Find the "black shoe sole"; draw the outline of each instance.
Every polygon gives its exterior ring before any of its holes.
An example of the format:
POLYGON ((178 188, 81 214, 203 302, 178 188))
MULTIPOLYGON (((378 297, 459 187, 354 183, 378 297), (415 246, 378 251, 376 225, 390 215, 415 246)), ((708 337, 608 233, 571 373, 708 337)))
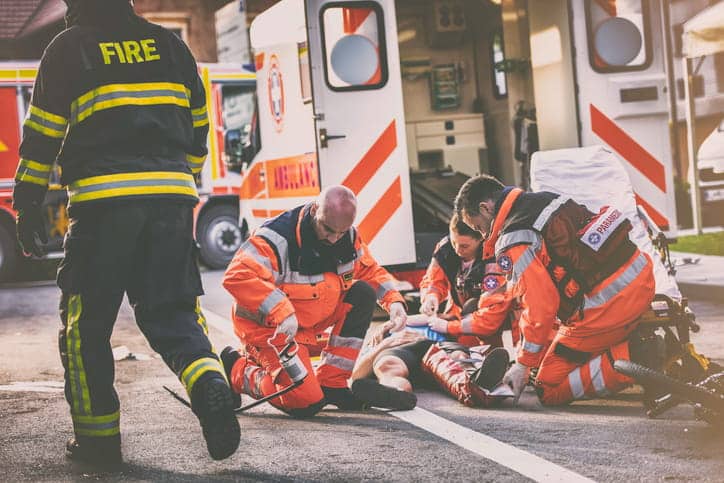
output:
POLYGON ((359 379, 352 383, 351 390, 355 397, 366 404, 372 407, 382 408, 396 410, 411 410, 416 406, 417 398, 415 394, 400 390, 387 386, 381 384, 371 379, 359 379))
POLYGON ((209 454, 214 460, 221 460, 230 456, 237 450, 240 440, 240 427, 234 411, 234 404, 231 391, 223 380, 210 380, 203 389, 204 391, 202 405, 198 412, 203 434, 206 441, 209 454))
POLYGON ((473 378, 473 382, 484 389, 491 390, 497 386, 502 380, 508 368, 510 360, 507 350, 501 347, 496 347, 486 354, 485 358, 482 363, 481 367, 475 371, 473 378))

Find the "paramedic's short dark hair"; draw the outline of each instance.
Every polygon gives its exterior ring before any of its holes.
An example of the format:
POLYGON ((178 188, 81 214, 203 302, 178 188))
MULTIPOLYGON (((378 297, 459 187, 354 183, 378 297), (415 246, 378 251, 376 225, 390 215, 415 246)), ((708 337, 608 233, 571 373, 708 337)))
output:
POLYGON ((469 179, 463 185, 456 196, 454 204, 455 211, 461 218, 464 212, 475 216, 478 212, 479 203, 495 198, 495 194, 504 189, 504 185, 497 179, 489 175, 482 174, 469 179))
POLYGON ((463 222, 461 218, 455 211, 452 216, 449 224, 449 228, 451 232, 456 234, 459 236, 468 236, 479 240, 483 239, 481 233, 473 229, 463 222))

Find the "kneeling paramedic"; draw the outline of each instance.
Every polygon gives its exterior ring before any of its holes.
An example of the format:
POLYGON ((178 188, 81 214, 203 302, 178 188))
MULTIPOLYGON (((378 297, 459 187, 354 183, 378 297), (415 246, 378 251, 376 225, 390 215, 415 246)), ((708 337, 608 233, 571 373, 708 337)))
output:
POLYGON ((626 387, 634 381, 613 370, 613 360, 647 360, 646 351, 633 337, 629 344, 629 335, 637 326, 637 318, 649 307, 654 295, 654 280, 651 260, 629 239, 630 222, 615 208, 605 207, 596 215, 569 198, 548 192, 526 193, 517 188, 505 187, 495 178, 483 175, 467 180, 455 199, 455 208, 465 222, 485 236, 483 257, 495 256, 507 279, 506 288, 522 310, 519 322, 523 337, 515 363, 504 378, 518 398, 529 380, 530 368, 540 365, 536 379, 536 388, 542 403, 551 405, 564 404, 576 399, 608 395, 626 387), (548 336, 558 318, 561 325, 548 349, 548 336))
POLYGON ((502 332, 506 328, 511 330, 514 344, 519 340, 519 330, 511 297, 505 290, 505 277, 493 259, 482 260, 482 236, 463 222, 457 214, 452 215, 449 225, 449 235, 440 241, 434 251, 432 259, 420 284, 421 302, 421 312, 431 318, 408 318, 408 327, 418 322, 429 323, 431 330, 455 337, 458 343, 468 346, 486 344, 496 347, 503 347, 502 332), (448 301, 439 315, 440 301, 448 301))
POLYGON ((405 394, 377 383, 363 382, 348 388, 348 381, 370 323, 377 300, 388 311, 395 330, 403 328, 407 317, 402 295, 395 289, 395 279, 373 259, 353 224, 357 205, 355 195, 345 186, 333 186, 324 190, 315 201, 286 212, 264 223, 240 248, 225 273, 223 285, 235 298, 233 313, 235 331, 244 346, 242 353, 227 347, 221 354, 234 391, 259 399, 275 394, 295 383, 300 385, 269 401, 277 408, 295 417, 312 417, 328 403, 343 409, 360 409, 366 405, 399 409, 409 407, 409 397, 405 394), (311 366, 309 348, 317 344, 317 336, 331 326, 331 335, 321 354, 321 363, 314 371, 311 366), (290 350, 296 357, 286 360, 290 350))
POLYGON ((121 463, 119 399, 113 386, 114 366, 110 340, 118 310, 126 292, 138 324, 151 345, 184 384, 200 422, 210 455, 216 460, 230 456, 238 447, 241 432, 233 411, 233 399, 222 366, 212 348, 197 298, 203 293, 196 257, 196 244, 193 237, 193 207, 198 201, 193 174, 198 173, 205 159, 208 128, 204 91, 194 59, 185 44, 175 34, 136 15, 127 0, 68 0, 67 28, 52 41, 42 57, 25 123, 14 195, 19 241, 24 251, 40 257, 44 235, 41 206, 56 157, 62 170, 61 183, 68 186, 70 227, 64 242, 65 255, 58 272, 58 285, 62 291, 60 349, 65 372, 65 395, 70 406, 75 436, 67 445, 68 457, 88 463, 113 466, 121 463))

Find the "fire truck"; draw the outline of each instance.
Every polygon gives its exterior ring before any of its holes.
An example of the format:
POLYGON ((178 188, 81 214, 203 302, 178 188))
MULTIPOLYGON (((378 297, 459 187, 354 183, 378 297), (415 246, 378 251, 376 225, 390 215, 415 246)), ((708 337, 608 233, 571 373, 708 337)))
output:
MULTIPOLYGON (((213 268, 225 267, 242 242, 243 236, 242 228, 238 224, 238 198, 241 178, 233 163, 226 163, 231 159, 229 154, 246 142, 244 136, 248 134, 254 110, 255 74, 252 67, 244 68, 237 65, 213 64, 199 64, 199 72, 206 88, 210 127, 208 144, 209 156, 197 182, 201 202, 197 205, 195 213, 196 235, 201 247, 201 256, 204 263, 213 268)), ((34 80, 37 73, 37 62, 1 62, 0 67, 0 110, 2 120, 0 124, 0 279, 10 277, 21 255, 15 240, 15 213, 12 208, 12 193, 17 165, 22 123, 30 101, 34 80)), ((56 182, 59 178, 56 173, 43 206, 49 238, 47 249, 49 259, 62 256, 62 239, 68 224, 66 209, 67 196, 64 189, 56 182)))
MULTIPOLYGON (((528 164, 533 151, 603 144, 616 155, 631 177, 637 201, 671 237, 677 232, 674 174, 687 175, 678 155, 682 144, 683 88, 677 32, 682 22, 707 5, 706 1, 671 2, 655 0, 550 0, 544 1, 382 0, 282 0, 255 17, 249 31, 256 64, 258 113, 238 163, 243 164, 240 200, 240 223, 252 230, 267 218, 313 198, 324 186, 340 183, 350 187, 360 199, 357 226, 376 257, 385 265, 400 266, 422 261, 419 224, 450 214, 455 190, 467 176, 488 172, 511 184, 528 185, 528 164)), ((713 58, 698 64, 696 105, 700 117, 716 127, 724 110, 724 82, 713 58)), ((607 180, 591 180, 591 190, 607 180)))

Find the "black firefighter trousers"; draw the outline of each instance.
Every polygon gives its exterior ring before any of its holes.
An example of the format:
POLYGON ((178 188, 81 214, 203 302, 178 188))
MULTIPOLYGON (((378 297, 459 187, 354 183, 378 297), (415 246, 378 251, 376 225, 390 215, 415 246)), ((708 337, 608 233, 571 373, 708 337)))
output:
POLYGON ((110 341, 111 333, 125 293, 134 310, 136 322, 152 347, 178 376, 190 395, 194 384, 210 377, 226 377, 207 336, 206 322, 198 304, 198 296, 203 293, 197 261, 197 247, 193 235, 193 205, 188 202, 165 199, 137 199, 87 206, 71 207, 71 223, 64 242, 65 256, 58 270, 58 284, 62 291, 60 310, 62 325, 59 335, 59 348, 65 372, 65 396, 70 406, 76 439, 103 442, 120 441, 119 402, 114 386, 114 363, 110 341))

